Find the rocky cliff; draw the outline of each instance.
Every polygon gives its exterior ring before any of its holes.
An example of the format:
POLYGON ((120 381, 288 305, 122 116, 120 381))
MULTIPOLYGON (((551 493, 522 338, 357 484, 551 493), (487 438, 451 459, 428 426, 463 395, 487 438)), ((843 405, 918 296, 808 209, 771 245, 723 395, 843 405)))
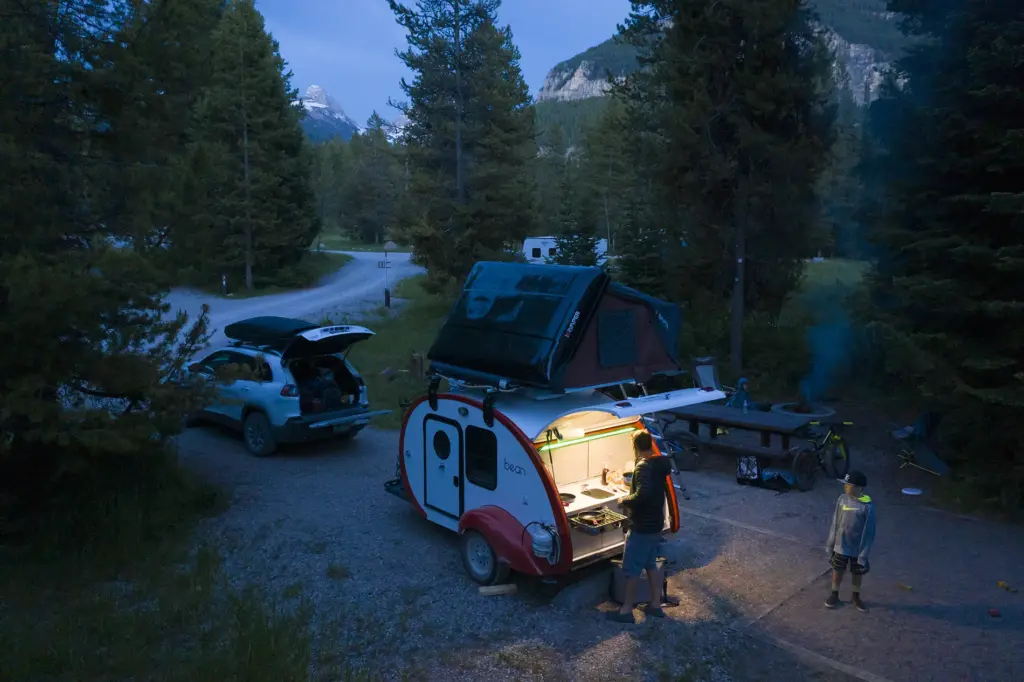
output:
MULTIPOLYGON (((892 48, 896 40, 893 36, 897 19, 893 13, 858 9, 852 14, 850 8, 844 8, 847 14, 841 14, 830 4, 824 6, 824 16, 835 19, 839 24, 839 29, 827 24, 821 24, 830 48, 835 52, 837 72, 843 69, 847 72, 854 99, 861 104, 876 97, 882 74, 896 56, 892 48), (878 40, 879 45, 858 42, 874 35, 884 36, 885 40, 878 40), (872 31, 872 25, 879 30, 872 31)), ((635 53, 632 47, 618 43, 614 39, 610 39, 552 68, 536 96, 536 102, 569 102, 607 95, 610 85, 607 77, 610 72, 613 78, 622 78, 636 68, 635 53)))

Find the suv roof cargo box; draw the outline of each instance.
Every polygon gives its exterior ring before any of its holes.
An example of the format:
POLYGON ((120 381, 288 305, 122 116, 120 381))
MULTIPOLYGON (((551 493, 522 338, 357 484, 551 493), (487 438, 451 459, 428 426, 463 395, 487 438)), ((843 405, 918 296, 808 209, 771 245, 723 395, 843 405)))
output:
POLYGON ((470 273, 463 290, 428 353, 434 371, 449 377, 486 385, 530 386, 552 391, 560 391, 646 380, 655 374, 678 371, 677 344, 681 322, 678 307, 617 284, 600 268, 494 262, 479 262, 470 273))

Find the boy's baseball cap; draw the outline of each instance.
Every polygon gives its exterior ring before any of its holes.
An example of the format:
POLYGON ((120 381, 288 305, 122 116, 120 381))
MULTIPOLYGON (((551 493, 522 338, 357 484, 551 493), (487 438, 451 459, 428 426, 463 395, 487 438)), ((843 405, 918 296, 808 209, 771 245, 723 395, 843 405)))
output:
POLYGON ((842 479, 839 481, 844 484, 851 484, 860 487, 866 487, 867 483, 866 477, 862 472, 856 471, 851 471, 842 479))

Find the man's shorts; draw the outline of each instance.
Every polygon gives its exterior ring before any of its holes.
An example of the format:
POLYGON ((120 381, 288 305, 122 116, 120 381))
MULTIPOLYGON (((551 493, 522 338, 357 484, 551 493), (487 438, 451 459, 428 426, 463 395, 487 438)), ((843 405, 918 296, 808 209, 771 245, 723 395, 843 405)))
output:
POLYGON ((861 564, 857 562, 855 558, 833 552, 830 562, 832 568, 838 571, 845 571, 848 567, 852 575, 863 575, 869 572, 870 568, 869 564, 861 564))
POLYGON ((637 533, 630 531, 626 537, 622 567, 623 573, 626 577, 633 578, 640 577, 644 569, 652 570, 658 567, 656 563, 663 540, 661 533, 637 533))

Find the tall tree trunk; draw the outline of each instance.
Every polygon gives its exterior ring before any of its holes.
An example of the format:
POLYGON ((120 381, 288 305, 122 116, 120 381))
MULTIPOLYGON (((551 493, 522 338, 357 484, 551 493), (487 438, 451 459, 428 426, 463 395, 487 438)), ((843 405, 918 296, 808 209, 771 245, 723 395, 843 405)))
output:
POLYGON ((607 154, 608 164, 606 176, 606 181, 603 188, 603 197, 604 213, 606 222, 607 242, 606 247, 608 254, 613 253, 613 245, 609 211, 608 204, 608 193, 611 180, 612 158, 610 153, 607 154))
POLYGON ((739 217, 736 229, 736 253, 735 276, 732 295, 731 344, 731 360, 732 368, 737 378, 742 374, 744 299, 745 238, 746 226, 746 210, 744 209, 739 217))
MULTIPOLYGON (((244 85, 245 77, 242 73, 241 80, 242 85, 241 100, 241 106, 243 130, 243 174, 245 209, 245 286, 250 292, 253 288, 253 236, 251 212, 251 200, 248 145, 248 129, 246 95, 244 85)), ((240 38, 239 47, 240 66, 244 72, 244 47, 240 38)))
POLYGON ((456 164, 455 175, 457 204, 461 206, 464 202, 463 154, 462 143, 463 101, 461 87, 461 28, 461 0, 454 0, 454 47, 455 61, 454 65, 455 81, 456 114, 455 127, 455 144, 456 164))

